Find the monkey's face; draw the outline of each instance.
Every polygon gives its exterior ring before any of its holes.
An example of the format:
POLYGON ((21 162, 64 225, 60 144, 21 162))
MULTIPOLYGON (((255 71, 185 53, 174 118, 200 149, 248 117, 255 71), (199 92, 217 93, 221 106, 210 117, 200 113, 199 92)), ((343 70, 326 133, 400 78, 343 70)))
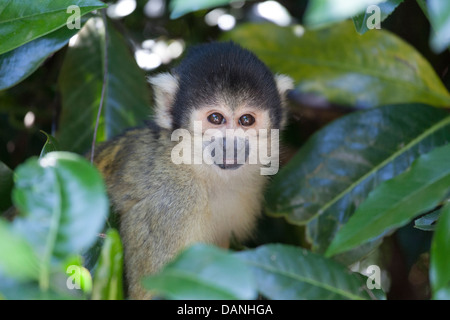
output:
MULTIPOLYGON (((208 164, 217 170, 229 172, 242 172, 243 167, 253 166, 257 168, 271 163, 267 159, 273 157, 278 158, 278 130, 282 128, 285 121, 284 101, 286 92, 293 87, 292 80, 285 76, 274 76, 267 67, 251 52, 229 42, 230 43, 214 43, 198 46, 191 50, 181 64, 170 73, 162 74, 150 79, 155 88, 156 106, 155 118, 160 127, 175 132, 175 142, 179 136, 194 138, 192 144, 182 143, 186 149, 177 146, 171 157, 182 155, 173 162, 178 163, 208 164), (177 130, 188 131, 186 135, 177 130)), ((261 174, 273 174, 277 172, 269 172, 261 174)))
POLYGON ((196 109, 191 115, 190 124, 190 131, 193 135, 194 139, 193 148, 193 154, 201 152, 201 156, 205 164, 214 166, 222 170, 236 170, 248 165, 258 167, 262 164, 267 165, 269 161, 274 161, 278 159, 278 135, 274 135, 273 130, 278 131, 273 125, 269 110, 242 104, 234 108, 229 106, 225 101, 216 103, 213 107, 203 107, 196 109), (274 142, 267 142, 272 138, 277 140, 274 146, 274 142), (195 145, 202 147, 195 150, 195 145))

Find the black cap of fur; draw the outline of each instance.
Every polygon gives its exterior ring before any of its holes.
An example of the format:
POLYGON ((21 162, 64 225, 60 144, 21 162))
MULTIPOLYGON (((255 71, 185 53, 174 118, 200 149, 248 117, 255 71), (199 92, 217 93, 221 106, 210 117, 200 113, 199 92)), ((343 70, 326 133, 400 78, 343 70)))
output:
POLYGON ((226 101, 227 105, 233 108, 243 104, 270 110, 271 121, 274 128, 279 128, 282 118, 281 101, 273 75, 264 63, 259 60, 254 54, 232 42, 216 42, 196 46, 190 49, 182 62, 172 72, 178 76, 179 86, 172 109, 173 123, 173 129, 183 127, 187 124, 191 109, 203 106, 212 106, 219 101, 226 101))

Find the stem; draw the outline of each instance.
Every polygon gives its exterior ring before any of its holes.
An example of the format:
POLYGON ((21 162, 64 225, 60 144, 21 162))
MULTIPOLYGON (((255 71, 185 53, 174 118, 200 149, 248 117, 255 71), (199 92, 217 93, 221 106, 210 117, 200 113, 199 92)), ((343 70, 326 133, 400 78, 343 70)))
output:
POLYGON ((91 150, 90 162, 93 163, 94 159, 95 149, 95 145, 97 134, 100 118, 102 112, 106 90, 107 85, 108 67, 108 35, 107 24, 106 13, 105 9, 102 9, 102 18, 104 26, 104 41, 103 45, 104 49, 103 64, 103 81, 101 95, 100 103, 97 115, 94 131, 92 143, 91 150))

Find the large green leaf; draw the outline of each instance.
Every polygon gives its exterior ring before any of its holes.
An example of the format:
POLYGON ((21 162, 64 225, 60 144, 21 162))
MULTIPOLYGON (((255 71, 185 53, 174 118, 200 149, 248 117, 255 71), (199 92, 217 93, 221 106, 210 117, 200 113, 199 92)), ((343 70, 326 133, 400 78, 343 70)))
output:
POLYGON ((128 127, 135 126, 143 122, 150 112, 149 104, 149 92, 143 72, 139 69, 122 36, 111 26, 107 26, 107 46, 105 55, 105 28, 101 19, 90 19, 78 34, 73 46, 68 49, 59 78, 63 107, 60 122, 60 129, 57 136, 63 149, 81 153, 87 151, 92 142, 95 124, 100 103, 104 72, 106 71, 106 88, 99 128, 96 141, 102 141, 118 134, 128 127), (107 70, 103 69, 107 57, 106 64, 107 70))
POLYGON ((431 46, 436 52, 440 52, 444 50, 449 47, 450 43, 450 1, 446 0, 428 0, 427 4, 429 19, 434 31, 431 35, 431 46))
POLYGON ((436 207, 450 191, 450 145, 445 145, 419 157, 412 165, 409 170, 382 184, 369 194, 367 200, 362 203, 351 218, 339 231, 325 254, 331 256, 348 250, 365 243, 369 240, 405 225, 418 215, 436 207))
POLYGON ((250 269, 238 258, 227 252, 215 247, 202 244, 198 244, 189 248, 180 254, 174 261, 169 264, 158 274, 144 278, 143 283, 144 287, 150 290, 163 294, 163 296, 173 299, 251 299, 255 298, 256 293, 254 284, 251 277, 250 269))
POLYGON ((411 46, 390 32, 383 30, 367 33, 362 36, 355 32, 353 24, 349 21, 329 28, 315 31, 306 30, 303 35, 296 35, 300 27, 282 27, 266 24, 244 24, 225 34, 224 39, 231 39, 251 50, 275 72, 288 74, 295 80, 298 90, 304 93, 312 93, 324 97, 329 101, 341 104, 362 107, 370 107, 397 103, 418 102, 425 103, 435 106, 450 106, 450 95, 429 63, 411 46))
POLYGON ((123 273, 123 252, 121 240, 118 232, 114 229, 110 229, 107 233, 102 249, 98 265, 95 271, 93 291, 91 299, 96 300, 123 300, 123 285, 122 281, 123 273))
POLYGON ((368 22, 371 23, 375 23, 374 18, 378 18, 377 15, 379 13, 380 23, 380 29, 381 27, 381 22, 385 20, 388 16, 392 14, 394 11, 404 0, 387 0, 387 1, 380 3, 377 5, 379 12, 374 11, 366 10, 362 13, 358 15, 353 17, 353 21, 356 29, 358 33, 363 34, 369 30, 368 26, 368 22))
POLYGON ((259 292, 269 299, 306 299, 310 300, 341 299, 371 299, 373 296, 366 287, 366 282, 359 277, 349 272, 347 268, 334 261, 300 248, 286 245, 270 244, 255 249, 241 252, 236 255, 253 268, 259 292))
MULTIPOLYGON (((307 235, 315 251, 324 252, 333 238, 338 228, 347 221, 354 211, 365 199, 371 190, 384 181, 390 179, 406 170, 418 156, 450 141, 450 116, 443 110, 419 104, 407 104, 382 107, 348 115, 333 122, 312 136, 287 165, 275 176, 266 194, 267 205, 266 209, 269 214, 286 217, 290 222, 297 224, 307 224, 307 235)), ((372 247, 368 244, 355 258, 367 252, 372 247)))
POLYGON ((43 36, 64 26, 73 14, 72 12, 67 13, 68 6, 75 5, 80 8, 80 16, 92 11, 107 6, 99 0, 43 0, 39 1, 31 0, 24 0, 20 1, 10 0, 5 0, 0 3, 0 54, 7 52, 16 48, 39 37, 43 36))
POLYGON ((77 155, 63 152, 52 152, 41 159, 31 158, 17 168, 15 185, 13 191, 13 202, 22 215, 15 219, 12 226, 15 233, 27 239, 40 261, 39 270, 39 280, 42 288, 48 288, 51 263, 64 260, 71 254, 79 253, 88 248, 93 242, 105 223, 108 211, 108 204, 105 187, 98 171, 85 159, 77 155))
POLYGON ((448 203, 442 208, 442 213, 439 219, 433 239, 431 248, 430 267, 430 280, 434 299, 450 300, 450 221, 450 204, 448 203))
POLYGON ((46 59, 50 55, 54 52, 60 49, 68 43, 71 37, 75 35, 79 30, 75 29, 61 28, 42 37, 38 38, 0 56, 0 90, 9 88, 23 80, 35 71, 46 59))

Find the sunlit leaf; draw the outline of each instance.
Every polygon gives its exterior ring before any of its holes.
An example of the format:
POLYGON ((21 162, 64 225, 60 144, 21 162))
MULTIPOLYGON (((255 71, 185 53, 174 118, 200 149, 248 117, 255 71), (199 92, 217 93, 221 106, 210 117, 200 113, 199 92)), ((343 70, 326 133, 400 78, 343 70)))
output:
POLYGON ((80 12, 80 17, 84 14, 107 6, 99 0, 45 0, 41 1, 29 0, 21 1, 7 0, 0 3, 0 54, 7 52, 16 48, 39 37, 43 36, 64 26, 73 14, 72 10, 68 12, 68 6, 78 6, 80 12))

